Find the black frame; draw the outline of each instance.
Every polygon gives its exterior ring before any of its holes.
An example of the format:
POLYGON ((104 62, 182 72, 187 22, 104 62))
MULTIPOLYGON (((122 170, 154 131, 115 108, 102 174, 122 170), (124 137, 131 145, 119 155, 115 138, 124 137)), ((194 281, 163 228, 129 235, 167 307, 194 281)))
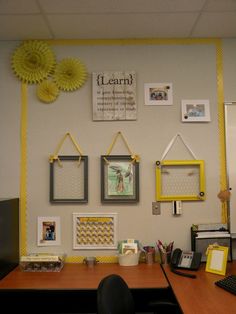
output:
POLYGON ((137 203, 139 200, 139 163, 132 159, 130 155, 102 155, 101 158, 101 202, 104 203, 137 203), (108 195, 108 166, 110 162, 129 162, 132 166, 133 174, 133 188, 134 192, 133 195, 108 195))
POLYGON ((72 161, 79 162, 79 158, 81 163, 79 167, 84 166, 84 179, 83 177, 84 183, 83 181, 84 187, 84 194, 82 198, 75 199, 73 198, 67 198, 69 199, 61 198, 55 198, 54 193, 55 178, 54 177, 54 164, 58 162, 56 159, 51 162, 50 163, 50 202, 53 203, 87 203, 88 201, 88 156, 81 156, 75 155, 77 156, 58 156, 60 162, 61 161, 72 161))

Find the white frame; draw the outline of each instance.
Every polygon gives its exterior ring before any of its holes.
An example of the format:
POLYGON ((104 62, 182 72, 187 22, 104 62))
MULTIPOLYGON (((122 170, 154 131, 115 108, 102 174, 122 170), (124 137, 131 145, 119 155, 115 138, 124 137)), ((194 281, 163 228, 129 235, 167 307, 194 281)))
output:
POLYGON ((145 95, 145 105, 155 106, 158 105, 173 105, 173 88, 172 83, 146 83, 145 85, 144 83, 145 95), (153 98, 152 100, 151 94, 154 93, 154 94, 159 92, 157 91, 160 91, 160 93, 166 93, 167 95, 166 94, 167 99, 163 99, 162 96, 160 99, 156 98, 153 98))
MULTIPOLYGON (((115 213, 73 213, 73 249, 117 249, 117 214, 115 213), (95 243, 90 244, 86 242, 82 244, 78 243, 77 238, 77 234, 80 230, 80 228, 79 224, 82 219, 83 221, 85 217, 85 222, 86 224, 86 219, 96 222, 96 218, 99 225, 99 220, 103 221, 102 220, 107 218, 111 218, 112 224, 112 236, 113 238, 112 243, 107 244, 101 243, 99 243, 99 236, 95 236, 98 241, 95 245, 95 243)), ((88 227, 86 226, 85 230, 87 231, 88 227)))
POLYGON ((61 234, 60 217, 56 216, 39 216, 37 222, 37 245, 40 246, 57 246, 61 244, 61 234), (45 230, 44 230, 46 223, 53 223, 54 227, 55 227, 55 231, 54 231, 56 236, 55 239, 53 239, 47 240, 45 237, 45 230))
POLYGON ((207 122, 211 121, 210 116, 210 107, 209 100, 205 99, 193 99, 191 100, 183 100, 181 101, 182 107, 182 122, 207 122), (195 115, 194 113, 190 114, 189 111, 194 108, 197 109, 197 108, 197 106, 200 106, 199 109, 200 110, 196 110, 195 115), (201 114, 201 110, 203 107, 203 111, 202 109, 203 114, 201 114))

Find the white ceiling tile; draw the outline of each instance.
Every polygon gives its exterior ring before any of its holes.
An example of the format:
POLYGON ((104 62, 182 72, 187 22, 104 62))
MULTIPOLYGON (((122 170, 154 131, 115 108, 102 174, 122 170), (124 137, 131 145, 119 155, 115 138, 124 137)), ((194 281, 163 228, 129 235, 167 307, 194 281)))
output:
POLYGON ((0 0, 0 15, 5 14, 21 14, 38 13, 40 12, 39 8, 35 0, 0 0))
POLYGON ((225 11, 231 11, 236 10, 236 1, 234 0, 207 0, 206 4, 204 7, 204 11, 220 12, 225 11))
MULTIPOLYGON (((151 0, 150 2, 155 9, 156 6, 157 10, 156 12, 193 12, 200 11, 202 8, 205 2, 205 0, 151 0)), ((141 0, 140 8, 147 8, 144 10, 148 10, 150 7, 147 2, 149 1, 141 0)), ((152 12, 152 7, 151 8, 150 12, 152 12)), ((134 0, 133 1, 136 3, 136 1, 134 0)))
POLYGON ((73 15, 67 16, 53 15, 47 16, 52 30, 56 38, 65 38, 69 39, 84 38, 132 38, 155 37, 187 37, 198 15, 194 13, 180 13, 178 14, 130 14, 123 15, 121 20, 120 16, 115 14, 103 15, 73 15))
POLYGON ((205 1, 206 0, 65 0, 38 0, 44 12, 52 14, 53 13, 81 13, 104 13, 108 12, 113 13, 118 13, 125 12, 127 13, 138 12, 142 13, 147 12, 151 13, 160 12, 186 12, 199 11, 202 7, 205 1))
POLYGON ((117 38, 166 37, 219 37, 236 38, 236 19, 235 15, 236 11, 236 0, 0 0, 0 40, 19 40, 27 38, 33 38, 37 39, 42 38, 48 39, 55 38, 117 38))
POLYGON ((195 28, 192 35, 194 37, 235 37, 236 39, 236 12, 222 12, 220 13, 204 13, 201 15, 195 28))
POLYGON ((49 32, 43 20, 40 16, 24 15, 17 16, 9 15, 4 15, 6 16, 1 16, 0 21, 0 36, 1 40, 15 40, 34 39, 38 39, 51 38, 52 37, 49 32))
POLYGON ((47 13, 53 14, 54 13, 58 14, 58 13, 62 14, 75 13, 96 13, 94 12, 100 13, 105 11, 105 12, 109 11, 109 9, 114 0, 61 0, 39 0, 39 3, 44 12, 47 13))

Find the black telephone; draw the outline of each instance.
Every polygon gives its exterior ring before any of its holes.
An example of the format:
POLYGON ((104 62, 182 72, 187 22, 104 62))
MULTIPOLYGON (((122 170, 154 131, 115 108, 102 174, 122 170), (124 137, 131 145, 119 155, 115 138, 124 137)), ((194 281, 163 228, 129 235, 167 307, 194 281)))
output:
POLYGON ((198 252, 188 251, 189 252, 184 252, 180 249, 178 248, 173 251, 171 258, 171 264, 170 262, 171 267, 171 270, 175 273, 184 276, 192 278, 196 278, 196 275, 184 273, 177 271, 176 268, 179 268, 192 270, 196 270, 200 267, 202 254, 198 252))

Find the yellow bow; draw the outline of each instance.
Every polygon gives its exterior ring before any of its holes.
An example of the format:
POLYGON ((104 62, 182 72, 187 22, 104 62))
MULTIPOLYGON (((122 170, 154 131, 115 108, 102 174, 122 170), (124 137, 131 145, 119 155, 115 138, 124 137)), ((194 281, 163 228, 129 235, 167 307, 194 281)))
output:
POLYGON ((208 255, 209 254, 209 250, 211 250, 218 247, 219 245, 217 242, 212 244, 211 244, 208 246, 205 254, 208 255))
POLYGON ((58 161, 59 166, 62 167, 62 165, 58 156, 59 155, 50 155, 49 160, 50 163, 53 163, 54 161, 58 161))
POLYGON ((140 156, 136 154, 132 155, 131 156, 131 157, 133 161, 134 162, 138 162, 136 163, 140 162, 140 156))

